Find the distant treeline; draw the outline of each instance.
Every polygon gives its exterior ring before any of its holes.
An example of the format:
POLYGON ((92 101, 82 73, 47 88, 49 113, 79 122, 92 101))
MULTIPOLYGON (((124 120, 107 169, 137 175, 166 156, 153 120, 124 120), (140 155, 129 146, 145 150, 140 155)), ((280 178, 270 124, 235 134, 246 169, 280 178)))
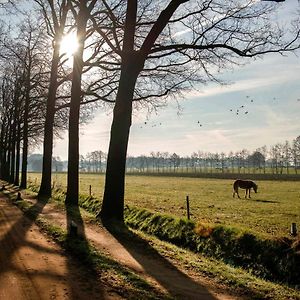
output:
MULTIPOLYGON (((282 174, 291 175, 286 178, 292 178, 294 174, 300 174, 300 135, 290 143, 288 142, 272 146, 268 149, 266 146, 259 148, 252 152, 245 149, 235 152, 230 152, 227 154, 220 152, 215 153, 198 151, 193 153, 189 156, 181 156, 175 153, 163 152, 152 152, 148 155, 128 156, 126 165, 127 173, 173 174, 182 175, 186 174, 197 177, 200 174, 206 174, 206 177, 219 177, 219 174, 233 174, 235 177, 237 173, 241 179, 243 174, 272 174, 281 176, 282 174)), ((80 172, 93 173, 105 173, 107 154, 100 150, 91 152, 86 155, 81 155, 80 158, 79 168, 80 172)), ((28 161, 28 171, 41 172, 42 168, 42 154, 34 154, 29 156, 28 161)), ((54 157, 52 163, 52 171, 63 172, 67 170, 67 161, 63 161, 58 157, 54 157)), ((262 176, 265 178, 274 179, 275 177, 262 176)), ((233 176, 224 176, 230 178, 233 176)))
MULTIPOLYGON (((175 173, 186 174, 250 174, 274 174, 278 175, 287 174, 291 175, 300 173, 300 136, 299 136, 291 142, 279 143, 268 148, 264 146, 252 152, 245 149, 235 152, 232 151, 227 154, 223 152, 219 152, 213 153, 200 151, 192 153, 190 156, 181 156, 175 153, 163 152, 152 152, 148 155, 132 156, 128 156, 126 165, 127 173, 155 173, 159 174, 166 173, 170 174, 175 173)), ((80 155, 80 162, 79 167, 81 172, 90 172, 101 173, 105 172, 106 164, 106 153, 102 151, 93 151, 84 156, 80 155)))

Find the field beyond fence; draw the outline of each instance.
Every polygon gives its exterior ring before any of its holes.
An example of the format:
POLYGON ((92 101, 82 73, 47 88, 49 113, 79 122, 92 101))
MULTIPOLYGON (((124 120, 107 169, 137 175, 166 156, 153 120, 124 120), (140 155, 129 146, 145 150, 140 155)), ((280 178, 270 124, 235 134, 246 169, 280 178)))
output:
MULTIPOLYGON (((189 195, 191 219, 197 222, 206 223, 221 224, 247 230, 260 235, 277 237, 288 236, 290 229, 291 223, 296 223, 300 228, 300 191, 298 182, 292 181, 255 181, 258 185, 258 194, 252 193, 252 199, 244 199, 244 190, 240 190, 241 199, 232 197, 232 179, 209 179, 201 178, 142 176, 131 175, 126 177, 126 185, 125 204, 131 206, 147 209, 151 211, 181 217, 186 217, 186 196, 189 195)), ((88 196, 91 190, 92 195, 101 201, 104 184, 104 175, 94 174, 80 174, 80 194, 88 196)), ((66 174, 59 173, 53 175, 53 184, 57 187, 66 189, 66 174)), ((41 177, 40 173, 29 173, 29 180, 38 185, 41 177)))
POLYGON ((233 173, 211 172, 204 173, 202 172, 157 172, 152 171, 146 172, 135 172, 131 171, 126 175, 147 176, 155 176, 164 177, 162 176, 171 177, 179 177, 198 178, 202 178, 225 179, 246 179, 251 178, 257 180, 268 180, 291 181, 300 181, 300 174, 292 173, 288 174, 284 173, 285 174, 274 173, 268 172, 270 173, 233 173))

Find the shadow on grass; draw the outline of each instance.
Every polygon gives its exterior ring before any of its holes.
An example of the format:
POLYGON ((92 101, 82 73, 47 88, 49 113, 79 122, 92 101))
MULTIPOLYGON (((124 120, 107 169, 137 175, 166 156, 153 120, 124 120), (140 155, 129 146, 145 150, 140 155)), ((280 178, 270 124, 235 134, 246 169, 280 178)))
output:
POLYGON ((278 201, 268 200, 257 199, 255 200, 251 200, 253 201, 263 203, 280 203, 278 201))
POLYGON ((102 285, 100 278, 92 260, 90 259, 91 255, 91 250, 85 235, 84 222, 81 215, 80 210, 78 206, 66 206, 67 231, 67 235, 65 241, 65 247, 69 252, 76 260, 80 262, 81 272, 81 276, 78 277, 79 274, 75 274, 73 271, 74 262, 68 258, 67 263, 68 273, 67 280, 71 288, 75 284, 77 285, 76 290, 71 289, 71 295, 70 299, 78 299, 79 295, 78 294, 78 290, 84 290, 92 292, 93 296, 93 299, 105 299, 103 291, 101 287, 102 285))
POLYGON ((142 266, 146 273, 156 280, 163 288, 167 290, 170 296, 179 299, 216 299, 207 289, 207 288, 198 283, 182 272, 166 259, 145 240, 141 238, 128 229, 123 223, 107 222, 104 221, 103 224, 106 229, 120 242, 136 261, 142 266))
MULTIPOLYGON (((105 277, 110 276, 115 276, 110 290, 113 291, 114 295, 117 294, 116 298, 119 299, 119 297, 126 299, 165 299, 164 294, 153 286, 142 279, 136 274, 114 260, 102 254, 92 246, 90 246, 85 236, 84 229, 84 222, 82 218, 78 207, 67 207, 68 233, 64 245, 65 248, 74 256, 79 260, 84 267, 89 270, 89 274, 87 274, 85 280, 90 277, 96 276, 100 277, 103 271, 105 277), (76 231, 74 228, 74 222, 76 225, 76 231)), ((105 296, 99 297, 100 293, 97 297, 91 299, 106 299, 105 296)), ((90 289, 94 289, 97 285, 96 281, 94 285, 89 287, 90 289)), ((79 299, 74 297, 71 299, 79 299)))

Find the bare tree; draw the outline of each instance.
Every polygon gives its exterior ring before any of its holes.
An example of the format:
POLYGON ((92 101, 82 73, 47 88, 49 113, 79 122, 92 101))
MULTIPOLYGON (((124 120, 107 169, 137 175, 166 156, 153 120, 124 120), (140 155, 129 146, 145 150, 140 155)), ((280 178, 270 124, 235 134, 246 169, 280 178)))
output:
POLYGON ((299 136, 293 140, 292 147, 292 154, 293 162, 296 175, 300 167, 300 136, 299 136))
POLYGON ((87 37, 87 25, 90 14, 96 3, 96 0, 90 1, 80 1, 76 3, 78 1, 73 1, 72 10, 76 23, 77 36, 78 44, 78 48, 73 57, 73 67, 72 80, 71 95, 69 119, 69 135, 68 158, 68 173, 67 186, 66 205, 73 205, 78 206, 79 188, 79 180, 78 176, 79 166, 79 126, 80 106, 82 102, 82 75, 84 66, 83 55, 85 45, 85 41, 87 37), (75 11, 77 7, 78 11, 75 11))
POLYGON ((1 74, 1 79, 0 84, 1 82, 0 91, 1 95, 0 100, 0 126, 1 124, 0 131, 0 177, 7 180, 9 179, 9 170, 10 166, 9 157, 10 148, 9 139, 10 126, 12 121, 12 107, 13 103, 12 94, 13 90, 9 78, 6 74, 1 74))
POLYGON ((123 220, 125 163, 131 122, 133 100, 151 98, 175 94, 182 90, 190 88, 194 82, 206 82, 211 80, 218 81, 215 75, 217 71, 239 63, 239 58, 259 56, 271 52, 276 52, 280 53, 296 49, 298 45, 296 41, 299 35, 298 31, 289 41, 285 40, 284 31, 274 26, 271 21, 271 16, 274 9, 274 5, 263 4, 253 0, 241 1, 232 0, 224 2, 212 1, 198 1, 178 0, 155 2, 150 1, 140 2, 135 0, 127 2, 126 12, 113 1, 103 1, 108 9, 110 18, 114 28, 108 33, 98 29, 99 34, 107 38, 107 44, 114 54, 115 60, 121 61, 121 69, 113 116, 108 156, 106 178, 102 209, 99 216, 103 219, 123 220))
MULTIPOLYGON (((5 58, 5 66, 12 65, 11 70, 15 70, 18 74, 13 80, 15 81, 12 93, 13 97, 13 109, 10 113, 10 133, 8 138, 11 150, 8 159, 10 167, 11 176, 10 180, 13 181, 15 165, 17 167, 16 172, 18 176, 19 156, 19 142, 14 139, 17 136, 22 138, 22 172, 21 187, 26 188, 27 178, 27 161, 29 142, 30 137, 38 138, 42 128, 41 124, 43 119, 44 101, 43 94, 44 90, 41 84, 46 76, 44 72, 45 66, 43 58, 41 54, 44 49, 43 30, 41 24, 36 22, 32 17, 25 17, 17 28, 19 30, 15 32, 16 36, 10 37, 8 34, 2 42, 2 46, 6 53, 1 55, 5 58), (17 149, 18 154, 15 154, 15 146, 17 149), (22 124, 17 126, 18 122, 22 124), (15 162, 16 156, 18 160, 15 162)), ((19 182, 17 177, 14 182, 19 182)))
POLYGON ((287 174, 289 174, 289 170, 292 157, 292 152, 290 144, 288 141, 286 141, 283 146, 283 155, 284 165, 286 169, 287 174))
POLYGON ((34 0, 40 8, 46 23, 48 36, 52 39, 52 49, 53 47, 51 62, 51 66, 49 82, 49 86, 47 100, 46 113, 44 129, 43 152, 43 166, 41 184, 39 192, 39 196, 51 196, 51 179, 52 161, 53 143, 55 119, 57 90, 59 86, 59 66, 61 62, 60 45, 63 36, 67 21, 67 18, 70 7, 69 1, 64 0, 55 2, 51 0, 46 1, 34 0))

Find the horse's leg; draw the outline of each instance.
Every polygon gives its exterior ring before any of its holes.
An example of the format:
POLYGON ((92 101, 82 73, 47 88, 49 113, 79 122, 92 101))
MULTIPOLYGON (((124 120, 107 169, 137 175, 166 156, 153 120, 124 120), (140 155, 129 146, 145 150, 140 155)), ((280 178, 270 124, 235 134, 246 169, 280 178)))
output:
POLYGON ((245 194, 245 198, 247 198, 248 189, 246 187, 245 194))
POLYGON ((249 190, 249 200, 251 198, 250 194, 251 190, 251 187, 249 190))
POLYGON ((235 194, 237 193, 237 189, 234 184, 233 189, 233 198, 235 198, 235 194))

